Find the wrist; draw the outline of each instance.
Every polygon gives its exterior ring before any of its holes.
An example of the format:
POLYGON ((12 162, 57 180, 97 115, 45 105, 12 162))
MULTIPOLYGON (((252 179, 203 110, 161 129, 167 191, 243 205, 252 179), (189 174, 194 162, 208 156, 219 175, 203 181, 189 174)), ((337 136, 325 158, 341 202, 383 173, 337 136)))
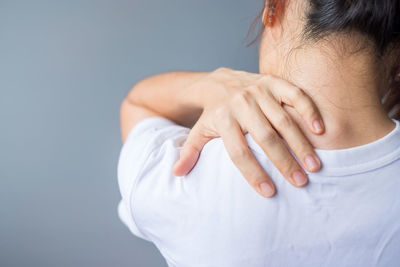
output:
POLYGON ((202 80, 204 76, 186 86, 186 88, 180 92, 179 101, 181 103, 187 108, 196 109, 203 109, 209 100, 212 93, 210 89, 211 88, 210 86, 206 86, 204 80, 200 81, 202 80))

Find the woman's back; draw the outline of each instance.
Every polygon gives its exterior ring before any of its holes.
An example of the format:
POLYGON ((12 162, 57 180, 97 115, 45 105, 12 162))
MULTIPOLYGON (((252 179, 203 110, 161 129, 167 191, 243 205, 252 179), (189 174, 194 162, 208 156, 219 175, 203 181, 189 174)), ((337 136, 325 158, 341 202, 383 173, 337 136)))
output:
POLYGON ((181 75, 173 76, 170 80, 179 80, 179 85, 146 83, 132 90, 121 112, 124 137, 134 125, 121 152, 119 167, 119 183, 123 199, 119 207, 120 216, 133 233, 156 244, 171 266, 216 266, 220 267, 297 266, 396 266, 400 261, 400 222, 397 217, 400 212, 400 121, 390 120, 389 111, 399 114, 400 86, 400 17, 398 0, 362 0, 354 1, 332 0, 267 0, 263 6, 261 36, 259 51, 259 71, 262 77, 244 72, 215 71, 211 74, 187 80, 180 80, 181 75), (256 193, 250 184, 269 198, 276 191, 250 152, 242 137, 248 131, 257 143, 248 134, 246 139, 261 165, 272 178, 278 193, 275 197, 267 199, 256 193), (317 135, 306 130, 320 118, 304 95, 310 96, 325 123, 325 131, 317 135), (310 171, 318 169, 319 165, 311 148, 318 148, 317 153, 323 166, 321 171, 308 174, 309 184, 304 188, 296 188, 290 185, 281 174, 298 186, 306 185, 307 179, 300 168, 305 166, 310 171), (203 144, 211 139, 204 148, 194 169, 185 177, 174 176, 172 169, 180 154, 177 174, 186 174, 196 161, 203 144), (189 130, 157 115, 192 127, 189 145, 179 151, 188 136, 189 130), (278 134, 285 140, 302 165, 292 161, 278 134), (276 77, 285 79, 293 85, 289 85, 276 77), (246 182, 241 173, 251 182, 246 182), (342 150, 322 150, 347 148, 342 150))
POLYGON ((372 266, 395 266, 400 260, 400 223, 398 219, 400 205, 400 122, 395 120, 396 126, 388 135, 372 143, 358 147, 341 150, 315 150, 323 163, 322 171, 309 174, 310 184, 305 188, 295 188, 285 180, 250 136, 246 136, 250 147, 263 167, 267 170, 276 185, 278 193, 273 199, 263 198, 253 190, 230 160, 221 139, 214 139, 206 145, 196 166, 187 177, 175 177, 170 171, 178 155, 179 149, 187 136, 188 130, 165 119, 153 117, 138 124, 130 134, 121 153, 119 165, 119 181, 123 197, 119 209, 121 218, 130 228, 133 233, 154 243, 172 266, 372 266))

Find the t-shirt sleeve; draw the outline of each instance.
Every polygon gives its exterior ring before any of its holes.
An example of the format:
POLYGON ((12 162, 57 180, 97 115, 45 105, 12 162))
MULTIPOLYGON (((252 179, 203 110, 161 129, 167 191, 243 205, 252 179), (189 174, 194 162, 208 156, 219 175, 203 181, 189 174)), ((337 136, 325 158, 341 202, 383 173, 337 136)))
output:
POLYGON ((179 150, 183 145, 188 135, 190 129, 178 125, 167 119, 159 117, 150 117, 141 121, 134 126, 128 136, 121 150, 118 165, 118 181, 122 199, 121 200, 118 207, 118 213, 120 218, 133 234, 143 239, 154 242, 149 233, 149 229, 155 229, 158 222, 162 223, 162 219, 153 212, 164 208, 159 206, 158 197, 168 191, 173 192, 169 187, 178 185, 177 181, 182 177, 175 177, 172 173, 172 168, 179 156, 179 150))

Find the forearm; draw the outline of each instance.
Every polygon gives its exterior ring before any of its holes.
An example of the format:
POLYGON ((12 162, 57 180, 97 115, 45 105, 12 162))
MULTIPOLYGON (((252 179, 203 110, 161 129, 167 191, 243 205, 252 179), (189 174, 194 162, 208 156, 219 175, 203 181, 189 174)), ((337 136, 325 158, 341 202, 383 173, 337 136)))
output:
POLYGON ((190 127, 199 117, 202 109, 199 93, 192 90, 189 92, 189 85, 193 83, 197 80, 205 76, 208 72, 185 72, 172 72, 159 74, 145 79, 134 86, 128 95, 127 98, 131 103, 148 109, 180 124, 190 127))
POLYGON ((146 117, 158 115, 169 119, 181 125, 188 127, 192 127, 199 117, 202 111, 202 92, 189 86, 209 73, 201 72, 179 71, 180 72, 171 72, 159 74, 143 79, 134 86, 123 101, 121 108, 121 118, 123 141, 131 128, 138 122, 146 117))

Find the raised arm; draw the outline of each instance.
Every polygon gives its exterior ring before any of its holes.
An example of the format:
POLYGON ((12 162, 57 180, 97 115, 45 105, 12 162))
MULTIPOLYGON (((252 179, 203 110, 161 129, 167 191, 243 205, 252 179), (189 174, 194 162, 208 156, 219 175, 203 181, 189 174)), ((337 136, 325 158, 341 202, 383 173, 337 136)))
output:
POLYGON ((207 72, 200 72, 181 71, 177 72, 171 72, 159 74, 144 79, 135 85, 123 101, 121 108, 121 128, 122 140, 124 141, 132 127, 139 121, 150 116, 159 116, 167 118, 181 125, 191 128, 200 116, 202 111, 201 105, 196 101, 197 97, 193 94, 189 94, 190 99, 183 94, 187 87, 208 74, 207 72))
POLYGON ((222 137, 225 146, 232 160, 250 184, 262 195, 268 197, 274 195, 275 188, 271 180, 259 164, 248 147, 244 135, 247 131, 264 151, 269 158, 286 178, 295 186, 304 186, 307 182, 306 174, 299 163, 295 160, 279 137, 283 137, 303 165, 310 171, 318 171, 321 165, 311 145, 287 112, 282 108, 283 104, 292 106, 303 117, 305 122, 315 134, 322 134, 324 130, 322 120, 318 111, 312 101, 302 90, 287 82, 272 76, 238 71, 227 68, 220 68, 212 72, 173 72, 156 75, 143 80, 134 86, 123 102, 121 109, 121 119, 122 137, 124 141, 133 126, 142 119, 152 116, 159 116, 167 118, 181 125, 192 128, 189 136, 180 154, 180 158, 174 168, 174 174, 179 175, 186 175, 194 166, 205 143, 213 138, 222 137))

